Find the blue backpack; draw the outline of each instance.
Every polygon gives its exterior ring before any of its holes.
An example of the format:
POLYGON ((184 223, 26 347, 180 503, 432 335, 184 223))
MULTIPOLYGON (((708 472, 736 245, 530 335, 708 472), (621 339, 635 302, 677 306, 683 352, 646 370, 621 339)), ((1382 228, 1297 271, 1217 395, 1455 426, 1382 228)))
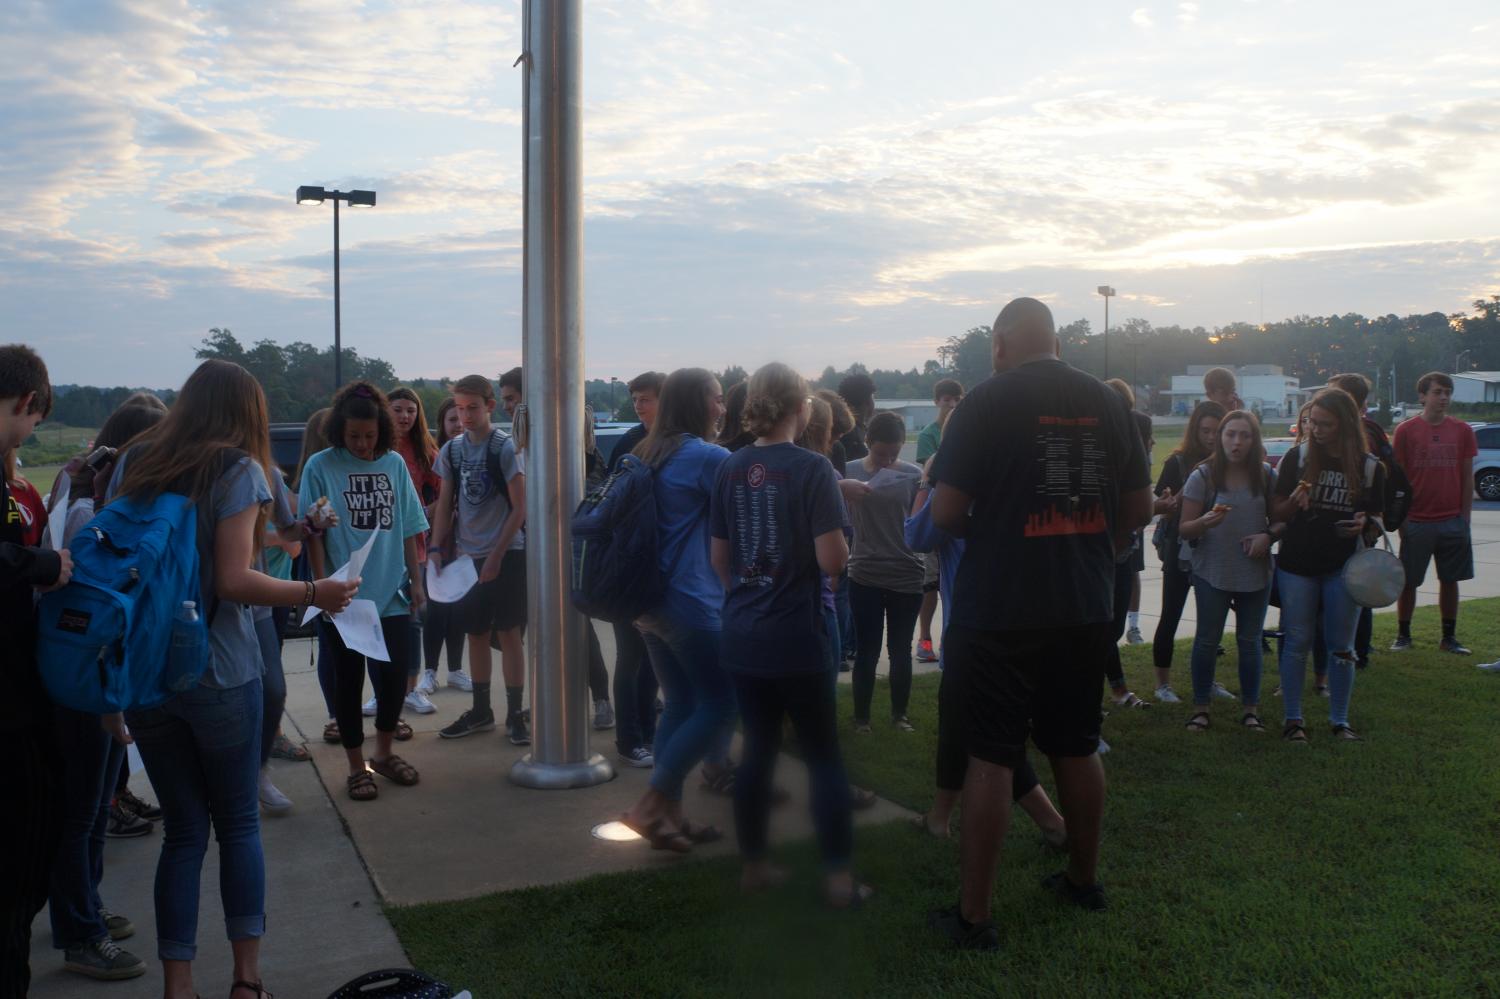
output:
POLYGON ((571 599, 576 608, 591 618, 624 625, 660 605, 665 596, 670 573, 660 571, 654 473, 650 466, 633 455, 627 455, 602 485, 587 494, 572 517, 572 556, 571 599))
POLYGON ((148 502, 123 497, 102 508, 69 545, 74 570, 69 585, 43 596, 39 605, 38 665, 53 702, 78 711, 101 714, 149 708, 197 685, 209 659, 207 627, 213 611, 206 612, 200 563, 198 505, 181 493, 165 492, 148 502), (196 623, 177 622, 178 610, 189 600, 200 608, 196 623))

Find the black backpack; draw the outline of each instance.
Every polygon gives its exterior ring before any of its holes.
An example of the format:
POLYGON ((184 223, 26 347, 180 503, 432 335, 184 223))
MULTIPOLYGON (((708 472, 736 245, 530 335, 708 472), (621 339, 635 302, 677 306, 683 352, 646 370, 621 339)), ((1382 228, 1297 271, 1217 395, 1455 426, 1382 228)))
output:
POLYGON ((1374 453, 1386 469, 1386 481, 1383 499, 1382 520, 1387 531, 1396 531, 1403 525, 1409 514, 1413 498, 1413 492, 1410 480, 1395 457, 1393 447, 1388 442, 1377 447, 1374 453))

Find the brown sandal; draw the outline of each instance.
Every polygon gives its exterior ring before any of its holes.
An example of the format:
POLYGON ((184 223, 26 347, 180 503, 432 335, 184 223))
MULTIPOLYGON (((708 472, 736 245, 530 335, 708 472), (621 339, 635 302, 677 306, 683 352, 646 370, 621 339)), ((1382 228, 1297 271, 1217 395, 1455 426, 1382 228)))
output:
POLYGON ((350 798, 356 801, 371 801, 378 797, 379 791, 372 774, 368 771, 363 771, 358 774, 350 775, 347 779, 347 791, 350 798))
POLYGON ((402 719, 398 719, 393 735, 394 740, 403 742, 411 740, 414 736, 414 732, 410 725, 402 719))
POLYGON ((323 740, 327 743, 336 745, 341 742, 341 736, 339 727, 337 721, 329 721, 324 727, 322 735, 323 740))
POLYGON ((413 767, 399 756, 393 754, 383 760, 371 759, 367 761, 371 770, 385 778, 403 786, 413 786, 419 782, 419 774, 413 767))
POLYGON ((232 984, 231 991, 231 996, 236 989, 241 989, 252 990, 258 999, 274 999, 271 993, 265 990, 263 984, 258 982, 254 983, 241 980, 237 980, 232 984))

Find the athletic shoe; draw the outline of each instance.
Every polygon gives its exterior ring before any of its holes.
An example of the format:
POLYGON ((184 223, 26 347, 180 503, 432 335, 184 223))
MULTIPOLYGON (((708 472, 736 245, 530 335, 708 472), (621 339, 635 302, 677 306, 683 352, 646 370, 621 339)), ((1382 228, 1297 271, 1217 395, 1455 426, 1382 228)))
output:
POLYGON ((1169 684, 1164 684, 1156 688, 1154 695, 1157 701, 1161 703, 1175 704, 1181 703, 1181 699, 1172 689, 1169 684))
POLYGON ((619 757, 630 767, 639 768, 649 768, 654 767, 654 754, 644 746, 639 746, 626 753, 618 753, 619 757))
POLYGON ((1500 673, 1500 660, 1489 663, 1478 664, 1476 668, 1482 671, 1493 672, 1500 673))
POLYGON ((987 952, 999 951, 1000 947, 998 931, 992 920, 984 920, 972 924, 963 919, 960 908, 956 905, 945 909, 935 910, 929 914, 929 925, 949 939, 957 949, 987 952))
POLYGON ((126 917, 112 913, 107 908, 100 908, 99 914, 106 927, 112 940, 117 941, 129 938, 135 933, 135 928, 132 922, 126 917))
POLYGON ((1403 652, 1413 648, 1413 642, 1410 636, 1406 636, 1398 635, 1390 647, 1390 652, 1403 652))
POLYGON ((436 670, 423 670, 416 685, 415 689, 425 695, 429 696, 435 693, 437 689, 436 670))
POLYGON ((1315 693, 1317 697, 1324 699, 1330 699, 1331 695, 1328 687, 1325 683, 1324 685, 1315 685, 1315 693))
POLYGON ((512 745, 521 746, 529 745, 531 741, 527 721, 523 715, 516 715, 507 724, 508 738, 512 745))
POLYGON ((378 706, 378 698, 372 697, 362 705, 362 713, 364 717, 373 717, 377 714, 378 706))
POLYGON ((1067 877, 1066 872, 1057 872, 1043 879, 1042 884, 1044 888, 1057 894, 1062 898, 1090 911, 1105 911, 1108 905, 1102 885, 1097 883, 1086 886, 1076 886, 1067 877))
POLYGON ((1212 689, 1212 696, 1216 698, 1223 699, 1232 700, 1236 699, 1236 695, 1223 686, 1221 683, 1215 682, 1212 689))
POLYGON ((608 700, 601 699, 594 702, 595 712, 593 722, 593 728, 597 730, 606 730, 614 728, 616 723, 614 710, 608 700))
POLYGON ((258 779, 258 791, 261 808, 267 815, 275 817, 288 814, 293 809, 293 802, 275 786, 271 779, 269 771, 263 768, 260 772, 258 779))
POLYGON ((406 695, 404 701, 405 706, 419 715, 423 715, 435 713, 437 709, 428 698, 420 689, 416 688, 406 695))
POLYGON ((916 731, 905 715, 894 718, 892 724, 899 731, 909 733, 916 731))
POLYGON ((1444 637, 1440 642, 1439 647, 1439 651, 1457 655, 1472 655, 1471 650, 1452 637, 1444 637))
POLYGON ((64 969, 88 977, 101 980, 122 980, 138 977, 146 973, 146 965, 140 958, 122 949, 108 938, 95 942, 66 949, 64 969))
POLYGON ((161 818, 163 813, 161 808, 142 799, 127 788, 117 795, 116 802, 123 808, 143 819, 154 820, 161 818))
POLYGON ((110 838, 135 838, 151 834, 154 829, 154 824, 123 808, 117 801, 110 806, 106 835, 110 838))
POLYGON ((473 688, 473 682, 470 676, 464 671, 460 669, 455 671, 450 670, 448 677, 448 686, 465 692, 472 692, 473 688))
POLYGON ((483 732, 493 731, 496 726, 495 720, 492 710, 477 714, 473 709, 465 711, 453 722, 439 732, 440 737, 448 739, 456 739, 483 732))
POLYGON ((938 656, 934 653, 931 639, 919 641, 916 656, 917 661, 925 663, 929 663, 938 661, 938 656))
POLYGON ((1139 628, 1137 627, 1132 627, 1128 629, 1126 636, 1126 641, 1128 645, 1137 645, 1144 644, 1145 640, 1139 628))

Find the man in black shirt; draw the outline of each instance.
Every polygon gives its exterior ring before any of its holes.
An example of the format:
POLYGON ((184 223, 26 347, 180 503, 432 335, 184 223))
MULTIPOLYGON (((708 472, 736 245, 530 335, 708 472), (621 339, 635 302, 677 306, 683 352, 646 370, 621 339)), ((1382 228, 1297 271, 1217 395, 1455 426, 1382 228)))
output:
POLYGON ((944 655, 961 657, 970 759, 964 788, 960 904, 934 920, 961 948, 996 949, 999 933, 988 917, 994 872, 1009 818, 1013 769, 1020 763, 1028 735, 1051 760, 1069 833, 1070 867, 1046 879, 1047 887, 1089 909, 1105 907, 1096 872, 1105 778, 1097 753, 1104 666, 1113 641, 1115 555, 1150 518, 1152 498, 1142 443, 1118 394, 1061 361, 1051 310, 1035 299, 1020 298, 1004 307, 993 326, 994 376, 972 391, 950 418, 934 470, 933 520, 938 527, 967 540, 957 575, 944 655))

